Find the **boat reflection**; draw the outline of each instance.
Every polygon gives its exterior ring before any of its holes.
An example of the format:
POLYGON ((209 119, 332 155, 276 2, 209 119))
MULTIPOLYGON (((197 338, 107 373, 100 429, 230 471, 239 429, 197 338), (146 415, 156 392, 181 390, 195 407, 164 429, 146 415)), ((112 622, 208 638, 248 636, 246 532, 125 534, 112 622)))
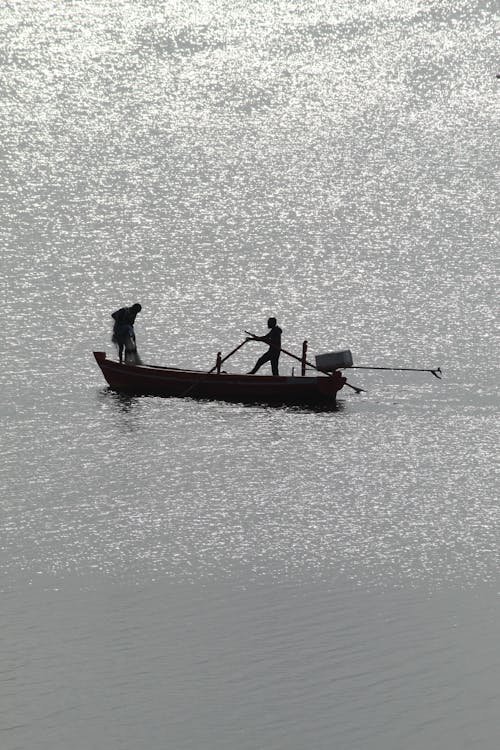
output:
POLYGON ((242 408, 251 410, 280 411, 297 414, 302 414, 342 412, 346 406, 342 399, 330 404, 291 405, 284 403, 246 402, 219 400, 190 397, 181 398, 176 396, 164 397, 149 395, 130 395, 118 392, 109 387, 105 387, 98 392, 102 402, 112 406, 119 412, 123 414, 131 414, 135 412, 142 402, 149 401, 185 402, 191 404, 218 406, 226 409, 235 408, 242 408))
POLYGON ((100 390, 99 393, 100 399, 105 403, 114 405, 118 410, 124 413, 130 413, 140 400, 140 397, 119 393, 113 390, 109 387, 100 390))

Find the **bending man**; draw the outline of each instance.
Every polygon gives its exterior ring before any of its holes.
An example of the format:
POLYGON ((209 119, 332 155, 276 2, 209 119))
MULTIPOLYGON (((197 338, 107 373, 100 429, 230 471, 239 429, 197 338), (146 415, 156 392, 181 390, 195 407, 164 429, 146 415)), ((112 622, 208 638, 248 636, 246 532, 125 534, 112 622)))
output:
POLYGON ((125 362, 130 362, 134 364, 140 364, 139 358, 137 352, 134 325, 137 314, 141 311, 142 307, 138 302, 130 307, 121 308, 111 314, 114 320, 112 340, 118 348, 119 358, 119 362, 122 363, 123 353, 125 348, 125 362))

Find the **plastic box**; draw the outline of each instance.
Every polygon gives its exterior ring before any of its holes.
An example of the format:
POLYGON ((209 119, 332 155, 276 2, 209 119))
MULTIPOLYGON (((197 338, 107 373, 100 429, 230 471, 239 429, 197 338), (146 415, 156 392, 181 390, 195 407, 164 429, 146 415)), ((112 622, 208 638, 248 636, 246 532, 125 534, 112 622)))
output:
POLYGON ((352 354, 350 350, 344 350, 340 351, 320 354, 315 357, 316 367, 327 372, 339 369, 348 368, 353 366, 352 354))

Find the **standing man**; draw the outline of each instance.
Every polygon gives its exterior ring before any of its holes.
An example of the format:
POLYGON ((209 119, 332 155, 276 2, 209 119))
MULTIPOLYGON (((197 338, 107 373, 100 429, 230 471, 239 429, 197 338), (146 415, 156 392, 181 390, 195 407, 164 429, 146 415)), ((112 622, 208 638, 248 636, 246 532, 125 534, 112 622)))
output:
POLYGON ((125 348, 125 363, 130 362, 133 364, 141 364, 137 352, 134 325, 137 314, 141 311, 142 307, 138 302, 130 307, 121 308, 110 315, 114 320, 112 340, 118 348, 119 358, 119 362, 122 363, 123 353, 125 348))
POLYGON ((269 344, 269 350, 258 359, 253 369, 247 374, 255 374, 263 364, 270 360, 273 376, 279 376, 278 363, 281 351, 281 340, 282 330, 277 324, 276 318, 272 317, 267 320, 269 331, 265 336, 251 336, 253 340, 261 341, 269 344))

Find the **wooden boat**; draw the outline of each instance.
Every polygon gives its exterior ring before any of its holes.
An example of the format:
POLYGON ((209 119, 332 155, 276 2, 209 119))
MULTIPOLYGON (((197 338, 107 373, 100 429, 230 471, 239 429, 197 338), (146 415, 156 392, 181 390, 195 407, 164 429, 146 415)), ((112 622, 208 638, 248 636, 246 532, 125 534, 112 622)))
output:
POLYGON ((166 397, 185 397, 236 402, 303 405, 335 405, 336 395, 346 383, 346 379, 338 370, 329 375, 307 376, 273 376, 240 374, 221 372, 208 372, 150 365, 121 364, 107 358, 105 352, 93 352, 94 356, 110 388, 116 391, 133 395, 152 395, 166 397))

